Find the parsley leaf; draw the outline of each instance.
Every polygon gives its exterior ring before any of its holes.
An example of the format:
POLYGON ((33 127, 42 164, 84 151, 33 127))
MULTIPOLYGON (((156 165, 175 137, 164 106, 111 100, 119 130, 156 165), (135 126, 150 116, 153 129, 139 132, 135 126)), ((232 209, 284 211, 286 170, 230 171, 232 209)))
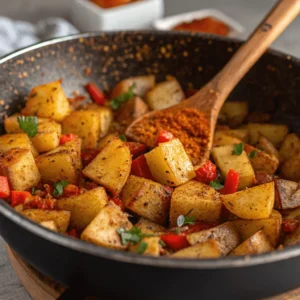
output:
POLYGON ((232 152, 233 155, 241 155, 244 149, 244 143, 239 143, 241 144, 236 144, 235 143, 234 148, 232 152))
POLYGON ((139 254, 143 254, 148 247, 148 244, 147 243, 142 241, 143 242, 140 242, 136 250, 137 253, 139 254))
POLYGON ((68 184, 68 182, 63 180, 59 182, 53 184, 54 188, 53 192, 53 196, 61 196, 63 193, 64 189, 68 184))
POLYGON ((159 242, 160 246, 165 247, 166 247, 166 244, 161 240, 159 240, 159 242))
POLYGON ((110 105, 112 109, 116 110, 120 107, 122 103, 126 102, 133 98, 135 95, 133 91, 136 86, 136 85, 134 82, 129 88, 128 92, 125 93, 118 96, 110 101, 110 105))
POLYGON ((134 245, 141 242, 143 238, 148 237, 152 237, 156 235, 150 234, 143 234, 141 230, 138 228, 134 226, 129 231, 125 230, 126 229, 122 227, 117 230, 118 234, 120 235, 122 244, 124 245, 128 245, 129 243, 132 245, 134 245))
POLYGON ((210 182, 209 185, 217 190, 219 190, 223 188, 224 186, 220 183, 218 179, 215 180, 210 182))
POLYGON ((195 222, 195 217, 189 217, 189 215, 193 210, 192 208, 185 216, 183 215, 178 216, 177 221, 177 225, 178 227, 182 227, 184 225, 191 224, 189 225, 193 225, 195 224, 194 220, 195 222))
POLYGON ((123 134, 119 136, 119 139, 125 142, 127 142, 127 139, 125 135, 123 134))
POLYGON ((249 158, 253 158, 257 155, 258 151, 259 150, 254 150, 249 154, 249 158))
POLYGON ((36 188, 34 187, 32 187, 31 194, 34 195, 35 194, 36 188))
POLYGON ((38 118, 34 116, 18 116, 17 119, 20 129, 22 129, 29 137, 33 137, 37 134, 38 130, 38 118))

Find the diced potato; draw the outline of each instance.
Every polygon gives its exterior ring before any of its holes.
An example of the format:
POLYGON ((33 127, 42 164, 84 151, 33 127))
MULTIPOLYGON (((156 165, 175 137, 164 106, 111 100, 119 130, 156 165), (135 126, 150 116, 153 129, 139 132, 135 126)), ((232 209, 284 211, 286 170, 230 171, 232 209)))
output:
POLYGON ((240 219, 231 221, 237 230, 243 240, 246 240, 260 230, 263 230, 266 236, 271 243, 273 247, 276 247, 278 243, 281 230, 282 217, 280 213, 274 210, 269 218, 265 219, 253 220, 244 220, 240 219))
POLYGON ((12 190, 21 191, 30 189, 36 185, 37 185, 40 180, 41 176, 38 169, 33 156, 30 150, 26 149, 20 149, 16 148, 10 150, 4 154, 0 156, 0 175, 7 177, 12 190))
POLYGON ((300 244, 300 227, 298 227, 295 231, 285 236, 284 242, 284 246, 291 246, 300 244))
POLYGON ((284 162, 281 168, 281 176, 287 179, 294 181, 300 181, 300 153, 296 155, 292 157, 291 157, 284 162))
POLYGON ((156 81, 155 76, 151 75, 147 75, 143 76, 140 76, 132 77, 125 79, 118 83, 112 91, 111 98, 114 98, 128 92, 129 88, 135 83, 135 87, 133 91, 135 95, 142 97, 144 97, 148 91, 154 87, 156 81))
POLYGON ((255 174, 247 155, 244 150, 241 155, 233 155, 232 152, 234 148, 234 145, 225 145, 227 146, 216 147, 212 149, 212 155, 216 164, 220 169, 222 174, 226 179, 230 169, 234 170, 240 174, 240 179, 238 189, 240 190, 252 186, 255 181, 255 174))
POLYGON ((19 126, 19 124, 17 120, 18 116, 20 116, 20 114, 15 114, 11 116, 4 119, 4 126, 6 133, 10 134, 15 133, 24 133, 24 132, 19 126))
POLYGON ((215 133, 213 143, 213 147, 228 145, 238 144, 242 142, 242 141, 234 137, 228 135, 222 131, 218 131, 216 132, 215 133))
POLYGON ((99 150, 101 150, 106 146, 113 140, 116 138, 117 138, 119 137, 115 134, 110 134, 108 135, 102 139, 100 141, 97 148, 99 150))
POLYGON ((98 144, 100 137, 105 136, 107 133, 109 128, 112 121, 112 113, 110 109, 105 107, 100 108, 92 110, 80 110, 72 112, 70 115, 63 120, 62 125, 63 133, 67 134, 71 133, 76 134, 82 139, 83 144, 83 148, 96 148, 98 144))
POLYGON ((263 123, 270 122, 272 118, 272 115, 268 113, 266 113, 254 111, 249 114, 246 120, 249 123, 263 123))
POLYGON ((162 184, 172 186, 177 186, 186 182, 191 179, 195 177, 195 174, 192 163, 185 151, 183 146, 179 139, 174 139, 168 142, 162 143, 151 151, 145 154, 146 159, 151 172, 153 176, 156 180, 162 184))
POLYGON ((275 203, 275 208, 280 209, 292 209, 300 206, 300 197, 294 196, 292 195, 297 191, 299 187, 297 182, 290 181, 282 179, 275 179, 276 196, 275 203))
POLYGON ((281 158, 279 152, 275 147, 267 138, 262 135, 260 135, 259 138, 258 143, 256 147, 257 148, 262 149, 267 153, 271 155, 273 155, 280 161, 281 158))
POLYGON ((40 117, 49 118, 59 122, 63 120, 70 112, 70 105, 67 99, 61 86, 60 80, 42 85, 34 87, 29 95, 29 99, 27 100, 26 105, 22 112, 25 115, 32 115, 40 117))
POLYGON ((219 243, 215 240, 214 239, 210 239, 205 242, 200 243, 196 244, 193 246, 185 248, 171 255, 171 257, 178 258, 186 258, 190 259, 201 258, 219 258, 221 255, 219 243))
POLYGON ((228 129, 222 130, 223 133, 229 136, 233 137, 242 141, 245 143, 248 143, 249 137, 249 133, 247 127, 246 129, 242 129, 243 128, 239 129, 228 129))
POLYGON ((147 93, 146 98, 148 104, 151 109, 155 110, 159 110, 167 108, 175 105, 180 103, 181 101, 185 99, 185 96, 183 91, 180 85, 177 80, 173 77, 170 77, 169 80, 162 82, 158 84, 151 90, 147 93))
POLYGON ((296 134, 292 133, 286 136, 280 148, 280 154, 283 159, 288 159, 300 153, 300 139, 296 134))
POLYGON ((240 237, 235 228, 231 222, 227 222, 220 225, 207 230, 205 230, 190 234, 187 235, 188 242, 192 245, 205 242, 211 239, 215 239, 219 243, 219 247, 221 255, 224 256, 228 254, 232 250, 238 246, 240 242, 240 237))
POLYGON ((272 124, 268 124, 250 123, 248 126, 249 134, 249 138, 250 144, 255 144, 259 141, 259 136, 262 135, 266 137, 276 148, 280 146, 285 137, 288 133, 288 127, 285 125, 272 124))
POLYGON ((71 216, 70 212, 61 210, 61 211, 50 210, 32 209, 28 209, 21 212, 22 215, 34 221, 39 223, 47 221, 54 221, 57 228, 58 232, 65 233, 67 230, 69 225, 70 217, 71 216))
POLYGON ((13 208, 18 212, 20 212, 24 210, 24 204, 18 204, 20 205, 17 205, 13 208))
POLYGON ((115 195, 119 194, 124 186, 129 176, 131 170, 131 166, 132 160, 130 151, 127 145, 120 139, 117 138, 113 140, 106 146, 103 149, 91 163, 83 170, 83 174, 87 177, 94 181, 103 186, 115 195))
POLYGON ((108 202, 108 197, 103 187, 98 187, 81 194, 77 195, 63 199, 58 200, 57 205, 58 209, 69 211, 71 212, 70 227, 75 228, 79 230, 83 230, 95 217, 100 211, 108 202))
POLYGON ((275 155, 269 154, 254 147, 247 144, 244 144, 244 149, 248 156, 252 166, 255 172, 257 172, 264 171, 270 175, 273 175, 276 171, 279 165, 279 161, 277 157, 275 155), (253 151, 256 151, 256 155, 254 157, 250 157, 253 151))
POLYGON ((203 183, 192 180, 180 186, 175 189, 172 195, 171 201, 170 216, 170 226, 176 226, 178 216, 182 215, 186 215, 190 212, 189 216, 194 217, 196 221, 206 221, 211 222, 218 221, 220 217, 222 205, 219 194, 215 189, 203 183))
POLYGON ((122 191, 121 196, 126 208, 136 213, 141 216, 146 218, 156 223, 163 225, 166 223, 168 216, 170 205, 171 191, 167 188, 160 184, 150 180, 144 178, 131 175, 128 180, 122 191))
POLYGON ((226 101, 223 106, 221 110, 221 114, 224 114, 226 118, 226 123, 228 123, 230 127, 235 127, 243 123, 243 122, 248 114, 248 102, 245 101, 241 102, 236 102, 226 101))
POLYGON ((38 156, 38 152, 36 148, 34 147, 27 134, 23 133, 19 133, 17 134, 7 134, 0 136, 0 153, 5 153, 12 149, 17 148, 27 149, 31 151, 31 152, 34 157, 38 156))
POLYGON ((42 180, 44 182, 57 182, 65 179, 68 183, 77 184, 81 167, 80 146, 81 140, 76 138, 76 140, 66 143, 51 151, 41 155, 36 158, 36 163, 41 174, 42 180))
POLYGON ((165 233, 166 233, 167 230, 162 226, 149 220, 142 217, 141 217, 138 222, 138 223, 135 224, 135 227, 139 228, 144 234, 155 234, 159 235, 165 233))
MULTIPOLYGON (((161 247, 159 243, 160 239, 159 237, 149 237, 145 238, 141 241, 147 244, 147 248, 146 249, 143 253, 143 255, 150 256, 156 256, 156 257, 160 256, 160 251, 161 247)), ((132 252, 137 253, 139 250, 140 243, 135 245, 130 245, 129 247, 129 251, 132 252)))
POLYGON ((282 211, 282 215, 283 219, 292 219, 297 218, 295 219, 300 219, 300 207, 297 208, 288 210, 286 210, 282 211))
POLYGON ((126 250, 128 247, 128 245, 123 245, 121 241, 120 237, 117 231, 119 228, 123 228, 126 230, 130 230, 132 227, 132 225, 128 219, 127 215, 123 212, 121 210, 118 206, 111 202, 102 209, 81 234, 81 239, 104 247, 122 250, 126 250))
POLYGON ((52 150, 59 146, 61 133, 61 125, 51 120, 40 118, 39 119, 38 128, 38 132, 31 140, 33 144, 40 153, 43 152, 47 152, 52 150))
POLYGON ((221 199, 226 208, 232 213, 237 216, 244 219, 258 219, 269 218, 271 214, 274 205, 275 195, 274 186, 274 182, 267 183, 257 186, 234 193, 233 194, 221 195, 221 199))
POLYGON ((57 227, 54 221, 50 220, 52 221, 44 221, 40 222, 40 225, 48 229, 52 230, 56 232, 58 231, 57 227))
POLYGON ((240 256, 245 255, 262 254, 260 253, 270 252, 274 250, 268 239, 262 230, 260 230, 246 240, 231 252, 230 255, 240 256))

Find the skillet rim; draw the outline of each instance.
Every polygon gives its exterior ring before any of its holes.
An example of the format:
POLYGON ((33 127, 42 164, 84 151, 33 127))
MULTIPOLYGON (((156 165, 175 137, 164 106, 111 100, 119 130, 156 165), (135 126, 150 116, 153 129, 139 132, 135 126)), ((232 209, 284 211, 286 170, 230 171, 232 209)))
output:
MULTIPOLYGON (((179 259, 160 257, 162 258, 142 256, 137 254, 119 251, 102 247, 55 232, 41 226, 18 213, 2 199, 0 199, 0 213, 6 218, 30 232, 55 244, 80 252, 102 258, 127 263, 155 267, 161 267, 183 269, 197 269, 201 270, 237 268, 248 267, 284 260, 300 256, 300 245, 289 247, 279 251, 279 250, 269 253, 240 257, 226 257, 218 259, 207 259, 203 260, 197 259, 190 260, 186 259, 179 259)), ((123 33, 127 34, 160 35, 193 36, 201 38, 206 38, 218 41, 228 41, 239 44, 243 41, 231 38, 227 38, 206 34, 182 32, 158 31, 151 30, 147 31, 132 31, 92 32, 76 34, 47 40, 21 49, 0 58, 0 66, 9 60, 24 54, 30 51, 51 45, 81 38, 87 38, 101 36, 101 34, 112 35, 123 33)), ((289 61, 300 65, 300 59, 288 54, 275 50, 268 50, 267 53, 279 58, 285 58, 289 57, 289 61)))

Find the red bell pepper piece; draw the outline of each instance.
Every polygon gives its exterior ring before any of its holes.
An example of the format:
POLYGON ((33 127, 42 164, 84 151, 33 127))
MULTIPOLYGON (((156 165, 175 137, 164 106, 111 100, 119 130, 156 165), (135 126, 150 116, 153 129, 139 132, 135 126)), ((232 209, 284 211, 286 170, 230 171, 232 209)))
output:
POLYGON ((131 142, 126 142, 127 146, 128 146, 131 153, 133 159, 137 158, 139 156, 145 153, 147 149, 146 145, 142 144, 143 143, 131 142))
POLYGON ((116 197, 112 198, 109 200, 113 201, 116 205, 120 207, 123 212, 125 210, 125 206, 121 199, 120 199, 116 197))
POLYGON ((85 87, 94 102, 99 105, 104 105, 105 103, 105 96, 101 90, 99 89, 97 85, 91 82, 92 83, 88 83, 85 87))
POLYGON ((62 198, 67 197, 69 197, 80 194, 80 188, 77 186, 72 184, 68 184, 64 189, 63 191, 62 198))
POLYGON ((210 160, 196 170, 196 180, 197 180, 206 184, 208 184, 212 181, 214 181, 217 177, 217 170, 216 165, 214 165, 210 160))
POLYGON ((239 177, 240 177, 239 173, 238 173, 232 169, 230 169, 227 176, 224 186, 220 191, 220 193, 225 194, 231 194, 236 192, 238 188, 239 182, 239 177))
POLYGON ((86 150, 81 152, 81 156, 83 165, 85 166, 89 164, 100 152, 100 150, 96 150, 88 149, 86 150))
POLYGON ((196 222, 198 223, 192 225, 188 225, 188 229, 184 231, 184 234, 190 234, 195 232, 199 232, 200 231, 209 229, 219 225, 219 223, 200 222, 199 222, 196 222))
POLYGON ((78 230, 74 229, 70 229, 72 230, 69 230, 66 234, 71 237, 75 238, 79 238, 80 234, 79 234, 78 230))
POLYGON ((148 165, 146 159, 144 155, 139 156, 139 157, 132 161, 131 174, 136 176, 141 177, 152 180, 154 179, 152 175, 148 165))
POLYGON ((282 221, 282 230, 286 233, 288 234, 293 232, 299 227, 300 223, 297 219, 287 219, 282 221))
POLYGON ((52 210, 56 209, 57 200, 55 199, 50 198, 48 199, 44 199, 38 196, 34 196, 30 198, 30 201, 25 201, 24 204, 24 208, 28 209, 29 208, 37 208, 43 210, 52 210))
POLYGON ((163 242, 170 248, 175 251, 178 251, 189 246, 190 246, 185 235, 181 234, 182 235, 172 234, 165 234, 160 237, 163 242))
POLYGON ((29 192, 25 191, 12 191, 11 194, 11 205, 14 207, 20 204, 24 204, 25 200, 30 197, 31 197, 31 194, 29 192))
POLYGON ((0 176, 0 198, 4 198, 2 199, 9 197, 10 193, 10 189, 8 181, 8 178, 4 176, 0 176))
POLYGON ((77 135, 73 134, 64 134, 66 135, 62 135, 60 139, 60 144, 62 145, 68 142, 75 140, 77 137, 77 135))
POLYGON ((161 143, 164 143, 169 141, 173 139, 174 138, 173 134, 165 130, 160 130, 158 134, 156 139, 155 146, 157 146, 161 143))

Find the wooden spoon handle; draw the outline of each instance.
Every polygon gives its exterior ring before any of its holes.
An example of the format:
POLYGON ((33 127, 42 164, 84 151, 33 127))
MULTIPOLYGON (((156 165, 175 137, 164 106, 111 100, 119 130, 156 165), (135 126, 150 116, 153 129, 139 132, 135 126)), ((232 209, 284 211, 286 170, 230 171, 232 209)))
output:
POLYGON ((280 0, 269 14, 255 30, 246 43, 242 45, 229 62, 210 82, 212 88, 221 95, 218 98, 217 102, 214 106, 220 109, 227 97, 237 84, 242 78, 263 54, 272 43, 281 33, 294 19, 300 13, 300 0, 280 0))

